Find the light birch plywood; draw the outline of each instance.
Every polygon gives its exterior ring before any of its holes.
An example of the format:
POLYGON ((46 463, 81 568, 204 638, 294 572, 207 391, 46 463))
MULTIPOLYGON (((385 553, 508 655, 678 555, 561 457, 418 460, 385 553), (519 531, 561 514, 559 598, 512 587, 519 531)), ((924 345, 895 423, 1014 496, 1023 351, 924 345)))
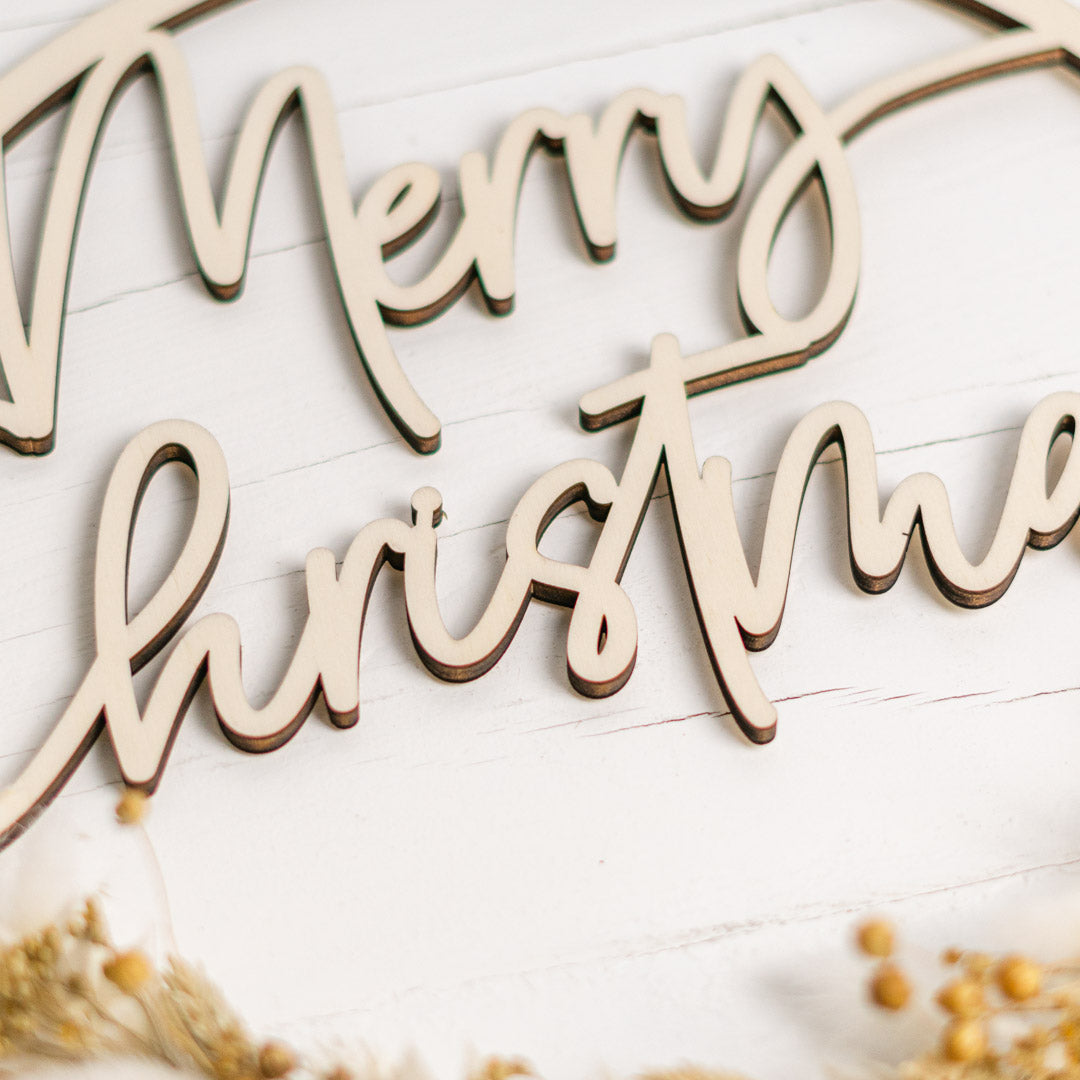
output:
MULTIPOLYGON (((108 826, 120 775, 101 746, 38 825, 0 858, 6 886, 41 910, 70 884, 105 884, 126 932, 201 959, 254 1023, 296 1039, 366 1043, 391 1056, 413 1045, 440 1075, 457 1075, 471 1051, 522 1051, 548 1076, 624 1072, 688 1056, 766 1078, 818 1073, 864 1048, 889 1056, 912 1046, 913 1028, 880 1029, 865 1019, 846 935, 860 913, 883 908, 932 945, 961 938, 995 945, 1033 910, 1063 948, 1078 905, 1049 906, 1075 886, 1078 678, 1069 599, 1080 581, 1074 540, 1025 559, 1008 594, 976 613, 945 604, 914 551, 895 588, 879 598, 858 591, 847 567, 838 466, 817 468, 804 507, 783 631, 751 664, 782 715, 777 739, 765 748, 748 745, 719 700, 680 563, 669 501, 659 489, 623 580, 640 628, 638 665, 625 688, 601 702, 578 697, 565 680, 565 612, 532 610, 499 667, 474 684, 446 686, 415 661, 398 582, 377 585, 365 634, 359 725, 341 732, 316 716, 280 754, 245 756, 223 740, 201 696, 181 733, 144 836, 108 826)), ((735 244, 746 214, 714 226, 688 222, 672 208, 647 141, 632 142, 618 194, 619 253, 599 267, 584 256, 559 168, 537 159, 521 191, 516 311, 496 320, 469 296, 436 322, 393 335, 404 370, 443 422, 443 449, 428 458, 410 452, 360 376, 330 270, 298 130, 288 127, 269 166, 244 296, 225 307, 206 297, 179 225, 160 116, 149 88, 136 83, 118 106, 91 182, 70 290, 56 451, 44 459, 0 458, 7 545, 0 652, 5 678, 4 779, 14 776, 63 711, 93 656, 91 600, 96 523, 110 468, 131 436, 151 422, 177 416, 205 426, 223 447, 232 489, 231 532, 199 612, 228 611, 242 627, 247 693, 263 701, 282 674, 304 618, 303 555, 317 546, 343 551, 366 521, 408 514, 410 493, 429 484, 443 493, 439 595, 452 631, 465 632, 490 596, 502 563, 507 518, 530 482, 560 461, 587 455, 618 471, 629 432, 583 433, 576 420, 579 397, 643 367, 654 335, 673 331, 688 354, 736 337, 735 244)), ((836 344, 803 369, 695 398, 690 407, 698 456, 727 455, 746 547, 757 551, 779 452, 800 418, 824 401, 850 400, 869 418, 883 498, 913 472, 940 474, 971 558, 990 547, 1026 416, 1049 393, 1078 390, 1074 198, 1080 90, 1070 75, 1019 74, 913 107, 859 137, 848 151, 862 227, 862 274, 851 321, 836 344)), ((544 14, 395 5, 393 18, 329 0, 304 6, 255 0, 184 31, 212 175, 218 178, 246 100, 265 79, 293 62, 327 72, 355 194, 399 161, 429 161, 451 183, 461 153, 491 148, 513 116, 532 106, 596 111, 634 85, 684 95, 701 154, 714 147, 719 115, 740 72, 767 51, 779 54, 826 108, 878 77, 980 39, 978 25, 918 2, 545 7, 544 14)), ((132 608, 145 604, 177 552, 176 530, 192 514, 192 489, 169 469, 150 487, 134 540, 132 608)), ((822 208, 810 206, 779 237, 771 279, 783 311, 805 310, 824 279, 822 208)), ((16 146, 5 170, 23 285, 58 123, 16 146)), ((5 62, 22 57, 86 7, 61 3, 0 22, 5 62)), ((581 559, 595 535, 582 516, 554 525, 543 550, 581 559)), ((403 281, 423 268, 447 233, 437 230, 399 260, 403 281)), ((750 192, 784 145, 778 128, 751 161, 750 192)))

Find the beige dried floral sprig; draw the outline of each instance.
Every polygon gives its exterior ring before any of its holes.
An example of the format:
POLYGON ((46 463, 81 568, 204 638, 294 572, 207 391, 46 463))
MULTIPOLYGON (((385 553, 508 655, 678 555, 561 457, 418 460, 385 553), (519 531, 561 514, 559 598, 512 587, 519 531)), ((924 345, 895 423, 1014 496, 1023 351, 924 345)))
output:
POLYGON ((304 1066, 287 1046, 277 1042, 256 1043, 219 993, 197 969, 175 958, 160 972, 140 950, 119 951, 112 942, 96 902, 88 900, 79 915, 65 925, 52 925, 0 951, 0 1058, 6 1063, 45 1059, 74 1062, 127 1056, 153 1060, 219 1080, 277 1080, 284 1077, 348 1080, 351 1074, 340 1065, 323 1071, 304 1066))
MULTIPOLYGON (((1024 955, 1012 954, 1001 956, 949 948, 941 957, 949 975, 934 997, 943 1024, 936 1049, 899 1067, 896 1074, 903 1080, 1080 1080, 1080 961, 1041 964, 1024 955)), ((869 984, 869 997, 877 1007, 893 1010, 905 1008, 914 991, 901 966, 894 959, 894 934, 891 926, 880 919, 860 926, 856 937, 859 949, 878 962, 869 984)))

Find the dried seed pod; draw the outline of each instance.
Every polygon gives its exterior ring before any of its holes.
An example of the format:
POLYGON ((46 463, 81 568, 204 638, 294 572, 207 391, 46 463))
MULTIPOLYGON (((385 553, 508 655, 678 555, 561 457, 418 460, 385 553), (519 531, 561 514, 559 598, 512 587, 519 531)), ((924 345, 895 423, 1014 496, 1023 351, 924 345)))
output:
POLYGON ((259 1050, 258 1057, 258 1064, 260 1076, 269 1080, 277 1080, 291 1072, 296 1065, 296 1060, 292 1051, 282 1043, 271 1041, 264 1043, 259 1050))
POLYGON ((874 919, 864 923, 858 928, 856 940, 858 947, 865 955, 873 957, 884 958, 891 956, 894 950, 895 938, 894 932, 891 924, 881 919, 874 919))
POLYGON ((143 791, 127 786, 116 805, 115 811, 117 821, 123 825, 132 825, 140 823, 145 817, 148 807, 147 797, 143 791))
POLYGON ((1002 994, 1013 1001, 1025 1001, 1037 995, 1041 989, 1042 979, 1041 968, 1024 956, 1014 955, 1003 960, 997 968, 995 974, 995 981, 1002 994))
POLYGON ((988 1040, 986 1030, 980 1022, 968 1019, 958 1019, 951 1022, 945 1030, 942 1042, 942 1052, 947 1059, 954 1062, 971 1062, 984 1058, 988 1048, 988 1040))
POLYGON ((104 976, 126 994, 134 994, 148 983, 152 974, 152 967, 146 955, 138 950, 131 950, 126 952, 118 953, 104 963, 102 969, 104 976))
POLYGON ((938 1004, 946 1011, 957 1017, 964 1018, 972 1018, 983 1012, 986 1006, 982 988, 978 983, 969 978, 961 978, 952 981, 942 988, 937 997, 938 1004))
POLYGON ((530 1064, 521 1058, 509 1058, 496 1056, 487 1058, 473 1074, 471 1080, 508 1080, 512 1077, 521 1076, 533 1076, 534 1072, 530 1064))
POLYGON ((870 982, 869 990, 871 999, 876 1006, 893 1011, 901 1010, 906 1006, 911 996, 912 990, 910 982, 902 970, 894 964, 882 964, 870 982))

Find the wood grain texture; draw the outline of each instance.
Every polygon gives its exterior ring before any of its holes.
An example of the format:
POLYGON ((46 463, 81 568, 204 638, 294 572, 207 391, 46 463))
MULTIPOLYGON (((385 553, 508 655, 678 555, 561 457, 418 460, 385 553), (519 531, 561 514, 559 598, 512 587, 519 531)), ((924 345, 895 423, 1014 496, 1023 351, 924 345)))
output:
MULTIPOLYGON (((642 633, 635 676, 619 695, 598 705, 565 687, 562 611, 528 618, 500 666, 480 683, 447 687, 416 665, 394 585, 380 582, 365 636, 363 722, 349 732, 312 722, 283 754, 252 759, 224 745, 202 697, 178 742, 144 837, 107 828, 119 776, 108 754, 97 753, 41 824, 52 847, 5 852, 0 873, 25 890, 61 858, 128 907, 130 931, 202 959, 252 1019, 298 1039, 364 1040, 391 1055, 414 1044, 440 1075, 456 1075, 469 1049, 524 1052, 548 1075, 576 1077, 693 1057, 765 1078, 811 1075, 861 1047, 896 1054, 913 1031, 879 1032, 863 1020, 845 936, 857 913, 884 907, 926 940, 1002 941, 998 915, 1029 909, 1066 937, 1067 916, 1047 917, 1049 896, 1075 888, 1080 831, 1073 808, 1080 698, 1070 601, 1080 582, 1075 540, 1023 563, 1007 596, 974 615, 944 604, 915 553, 890 594, 870 599, 854 588, 846 558, 839 467, 821 465, 810 484, 782 633, 754 669, 785 709, 784 737, 765 749, 750 747, 717 705, 663 490, 657 492, 624 580, 642 633)), ((233 489, 230 542, 200 610, 229 611, 243 629, 246 689, 253 698, 277 682, 304 618, 303 555, 314 546, 343 548, 367 520, 407 515, 410 492, 431 484, 445 497, 439 594, 452 629, 470 626, 500 571, 507 518, 527 484, 560 460, 590 455, 614 470, 626 455, 625 433, 580 431, 579 397, 641 367, 655 333, 672 330, 689 351, 737 336, 734 245, 744 217, 714 226, 688 222, 670 207, 653 155, 633 143, 619 189, 620 252, 604 267, 586 259, 558 173, 537 160, 521 192, 517 310, 497 321, 469 296, 438 322, 394 336, 404 368, 444 423, 443 448, 429 459, 410 454, 357 374, 295 128, 287 127, 267 173, 245 296, 225 307, 205 296, 181 232, 154 95, 137 82, 117 106, 88 195, 72 279, 57 450, 40 460, 0 457, 7 557, 1 568, 0 661, 6 674, 0 767, 11 778, 63 709, 92 656, 91 571, 96 518, 112 461, 139 428, 173 415, 202 424, 223 444, 233 489)), ((990 545, 1025 416, 1050 392, 1078 389, 1076 279, 1080 93, 1073 77, 1043 72, 1013 76, 914 107, 867 132, 848 150, 863 226, 862 278, 851 321, 834 347, 801 370, 705 395, 690 405, 698 454, 730 457, 742 532, 756 551, 780 449, 800 417, 824 401, 849 399, 869 417, 884 495, 917 470, 943 476, 964 547, 973 559, 990 545)), ((214 180, 249 96, 273 71, 303 61, 328 73, 355 193, 401 160, 428 161, 449 180, 465 150, 487 148, 525 107, 598 110, 630 85, 685 95, 701 155, 714 150, 718 118, 736 77, 762 53, 777 52, 827 108, 875 78, 980 39, 978 24, 913 0, 788 4, 544 5, 512 17, 490 5, 392 5, 373 12, 334 0, 253 0, 183 33, 214 180)), ((176 554, 175 533, 194 505, 182 475, 167 468, 150 488, 133 546, 132 606, 141 607, 176 554)), ((770 280, 785 312, 806 310, 824 279, 822 207, 806 205, 779 237, 770 280)), ((59 126, 55 122, 11 151, 6 175, 23 285, 59 126)), ((0 18, 5 67, 87 8, 58 0, 0 18)), ((595 536, 581 516, 551 528, 546 551, 580 558, 595 536)), ((446 238, 435 234, 396 263, 407 282, 446 238)), ((750 191, 785 144, 779 127, 751 162, 750 191)))

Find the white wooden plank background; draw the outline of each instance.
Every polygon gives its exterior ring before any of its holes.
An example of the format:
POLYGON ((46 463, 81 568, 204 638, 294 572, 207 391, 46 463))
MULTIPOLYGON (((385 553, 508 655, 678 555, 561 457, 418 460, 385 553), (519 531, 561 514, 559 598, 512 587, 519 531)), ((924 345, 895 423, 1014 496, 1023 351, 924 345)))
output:
MULTIPOLYGON (((5 897, 39 915, 75 888, 103 885, 125 934, 202 960, 254 1024, 308 1045, 367 1046, 391 1059, 412 1046, 438 1076, 456 1076, 476 1052, 522 1052, 547 1076, 582 1077, 693 1058, 776 1080, 917 1047, 926 1016, 883 1027, 864 1015, 846 936, 860 912, 885 909, 931 950, 946 941, 1067 943, 1078 928, 1080 672, 1073 612, 1080 588, 1076 541, 1027 557, 1007 597, 982 613, 957 610, 938 597, 917 551, 892 593, 868 598, 849 580, 837 467, 820 468, 806 503, 785 623, 776 644, 752 663, 782 713, 775 744, 751 748, 723 712, 690 609, 667 499, 656 499, 625 577, 642 629, 638 668, 624 691, 602 703, 575 696, 564 676, 565 611, 533 608, 506 658, 481 682, 455 687, 431 679, 413 655, 391 571, 379 584, 365 636, 361 724, 333 731, 320 709, 288 747, 264 758, 241 754, 223 740, 201 695, 185 724, 144 834, 109 824, 119 776, 100 746, 47 817, 0 859, 5 897)), ((56 452, 38 461, 0 455, 6 557, 0 565, 0 664, 5 671, 0 781, 13 777, 60 712, 91 658, 90 575, 96 519, 109 467, 136 430, 168 415, 200 421, 223 443, 234 489, 229 545, 200 611, 228 610, 242 624, 248 691, 265 697, 282 672, 304 616, 303 557, 312 546, 344 547, 368 519, 407 513, 410 492, 430 482, 445 495, 439 586, 451 628, 463 630, 482 608, 501 563, 504 522, 528 483, 559 460, 588 455, 618 469, 629 432, 583 433, 575 421, 579 394, 639 365, 655 332, 672 330, 693 350, 734 336, 733 245, 744 215, 716 227, 690 224, 670 207, 648 141, 632 144, 619 192, 619 257, 603 267, 583 257, 558 166, 536 159, 525 183, 519 220, 518 310, 495 321, 469 296, 433 325, 394 334, 405 368, 446 425, 439 455, 415 457, 378 410, 357 366, 329 271, 297 123, 290 123, 269 168, 244 297, 223 307, 205 295, 182 237, 154 93, 138 82, 116 110, 91 183, 70 294, 56 452)), ((1080 81, 1057 72, 1013 76, 914 107, 860 137, 850 150, 864 225, 864 270, 854 317, 838 344, 805 369, 699 398, 692 409, 699 454, 730 457, 747 547, 759 544, 773 466, 792 424, 817 403, 843 397, 866 411, 878 441, 883 493, 916 470, 942 474, 971 551, 990 540, 1023 419, 1046 393, 1080 387, 1076 182, 1080 167, 1080 81)), ((263 80, 293 62, 317 65, 332 84, 357 192, 392 164, 421 158, 452 176, 462 152, 487 148, 524 107, 594 110, 636 84, 686 95, 704 153, 737 73, 764 51, 782 54, 827 107, 879 76, 978 37, 978 25, 920 0, 747 0, 523 5, 254 0, 184 30, 210 155, 220 169, 246 100, 263 80)), ((16 252, 26 281, 59 119, 11 151, 6 164, 16 252)), ((180 476, 155 481, 136 532, 133 607, 148 593, 191 502, 180 476)), ((34 0, 0 11, 0 60, 12 64, 95 6, 88 0, 34 0)), ((775 291, 794 307, 813 293, 823 223, 815 207, 798 213, 776 248, 775 291)), ((549 550, 581 556, 592 534, 578 517, 553 528, 549 550)), ((399 264, 417 272, 447 233, 439 227, 399 264)), ((754 159, 759 178, 781 141, 774 131, 754 159)))

